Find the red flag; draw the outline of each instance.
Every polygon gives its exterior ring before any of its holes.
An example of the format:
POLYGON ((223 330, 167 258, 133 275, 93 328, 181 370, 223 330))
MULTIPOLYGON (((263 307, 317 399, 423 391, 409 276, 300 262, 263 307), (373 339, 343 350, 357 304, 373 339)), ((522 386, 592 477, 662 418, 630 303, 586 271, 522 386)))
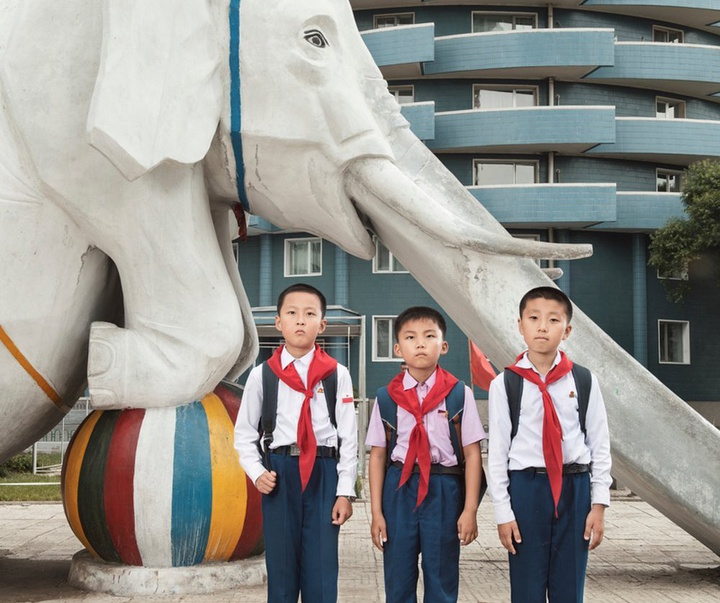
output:
POLYGON ((469 339, 470 366, 472 382, 483 390, 489 390, 490 384, 496 373, 483 352, 469 339))

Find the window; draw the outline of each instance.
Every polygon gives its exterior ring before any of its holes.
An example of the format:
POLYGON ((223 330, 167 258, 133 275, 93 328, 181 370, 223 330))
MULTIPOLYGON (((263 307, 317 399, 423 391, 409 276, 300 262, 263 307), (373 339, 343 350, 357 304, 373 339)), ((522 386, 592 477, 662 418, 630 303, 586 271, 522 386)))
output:
POLYGON ((394 323, 395 317, 385 316, 377 316, 373 318, 373 361, 395 361, 399 360, 393 355, 394 333, 394 323))
POLYGON ((656 100, 656 118, 673 119, 683 119, 686 115, 686 103, 683 101, 673 99, 657 97, 656 100))
POLYGON ((659 170, 656 171, 656 188, 657 192, 677 193, 682 192, 684 183, 684 173, 680 171, 666 170, 659 170))
POLYGON ((680 30, 656 26, 653 26, 653 42, 666 43, 683 43, 684 39, 684 32, 680 30))
POLYGON ((475 83, 473 86, 473 109, 482 109, 508 108, 537 106, 537 88, 533 87, 489 87, 475 83))
POLYGON ((659 362, 662 364, 690 364, 689 343, 689 322, 685 321, 679 321, 661 320, 658 322, 659 332, 659 362))
POLYGON ((688 265, 684 264, 682 268, 674 272, 661 273, 659 269, 657 272, 657 279, 677 280, 681 280, 685 281, 689 280, 689 276, 688 265))
POLYGON ((534 13, 499 13, 472 11, 472 33, 503 31, 522 30, 531 30, 537 28, 537 15, 534 13))
POLYGON ((322 242, 320 238, 309 238, 307 239, 287 239, 285 242, 285 276, 314 276, 321 275, 322 271, 322 242))
POLYGON ((376 253, 373 259, 373 273, 407 273, 408 271, 404 267, 382 243, 379 239, 375 238, 376 253))
POLYGON ((399 26, 402 25, 410 25, 414 24, 414 13, 399 13, 397 14, 390 14, 374 15, 373 20, 373 28, 376 29, 399 26))
POLYGON ((506 162, 478 160, 474 160, 473 165, 473 184, 481 186, 496 185, 529 184, 535 184, 538 167, 537 162, 506 162))
POLYGON ((414 97, 414 85, 406 85, 404 86, 388 86, 388 90, 391 94, 395 96, 396 101, 400 104, 406 104, 415 102, 414 97))

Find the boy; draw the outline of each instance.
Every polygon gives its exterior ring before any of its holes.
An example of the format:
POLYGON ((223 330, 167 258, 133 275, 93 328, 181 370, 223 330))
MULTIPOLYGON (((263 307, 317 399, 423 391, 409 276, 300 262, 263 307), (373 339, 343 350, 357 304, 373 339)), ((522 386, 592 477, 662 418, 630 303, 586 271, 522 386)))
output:
POLYGON ((609 502, 611 457, 606 412, 597 379, 585 369, 586 381, 590 386, 584 427, 580 418, 581 376, 575 376, 572 363, 558 347, 571 333, 572 303, 563 292, 553 287, 538 287, 525 294, 520 302, 518 327, 528 349, 508 369, 523 379, 503 373, 494 379, 489 390, 489 487, 501 542, 508 552, 512 603, 546 603, 578 603, 582 601, 588 552, 600 545, 604 534, 604 511, 609 502), (520 409, 514 438, 507 386, 512 377, 521 386, 520 409))
POLYGON ((271 434, 263 433, 264 465, 259 446, 259 432, 266 421, 262 414, 264 392, 263 365, 254 368, 248 377, 235 428, 235 444, 243 469, 262 494, 263 532, 265 540, 269 603, 296 601, 301 592, 303 601, 315 603, 334 603, 337 599, 339 527, 352 516, 357 466, 357 434, 352 385, 348 370, 324 353, 314 341, 325 329, 326 300, 321 292, 307 284, 295 284, 286 289, 279 295, 275 325, 286 341, 267 362, 277 385, 275 426, 271 434), (331 419, 324 387, 336 371, 335 426, 331 419))
POLYGON ((422 557, 425 603, 456 603, 458 595, 460 545, 469 545, 477 536, 476 512, 478 507, 481 473, 480 442, 485 436, 471 389, 461 385, 462 407, 460 438, 465 464, 464 478, 461 463, 454 451, 450 429, 457 429, 449 420, 446 399, 459 380, 438 366, 439 357, 448 351, 445 320, 439 312, 429 307, 411 307, 402 312, 395 321, 395 355, 403 358, 408 367, 390 382, 387 391, 391 399, 396 436, 388 464, 387 449, 390 441, 381 417, 380 391, 369 422, 366 444, 371 446, 369 469, 372 520, 371 537, 376 547, 384 553, 385 594, 387 603, 409 603, 417 601, 418 555, 422 557))

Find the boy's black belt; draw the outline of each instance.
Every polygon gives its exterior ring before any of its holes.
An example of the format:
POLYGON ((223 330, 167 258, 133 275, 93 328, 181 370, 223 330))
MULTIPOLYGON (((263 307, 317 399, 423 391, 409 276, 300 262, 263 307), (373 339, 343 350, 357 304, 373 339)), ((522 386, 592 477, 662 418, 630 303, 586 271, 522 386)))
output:
MULTIPOLYGON (((591 464, 583 464, 574 463, 563 465, 563 475, 573 474, 579 474, 591 472, 591 464)), ((547 474, 547 467, 529 467, 519 471, 528 472, 532 472, 536 474, 547 474)))
MULTIPOLYGON (((463 471, 461 467, 457 465, 448 467, 440 464, 431 464, 430 469, 430 474, 447 474, 462 475, 463 471)), ((392 461, 391 465, 402 470, 404 463, 399 461, 392 461)), ((420 473, 419 465, 416 463, 413 468, 413 473, 420 473)))
MULTIPOLYGON (((284 456, 300 456, 300 448, 295 444, 292 445, 282 446, 276 448, 270 449, 269 454, 278 454, 284 456)), ((317 446, 316 453, 316 457, 323 458, 338 458, 338 453, 336 447, 317 446)))

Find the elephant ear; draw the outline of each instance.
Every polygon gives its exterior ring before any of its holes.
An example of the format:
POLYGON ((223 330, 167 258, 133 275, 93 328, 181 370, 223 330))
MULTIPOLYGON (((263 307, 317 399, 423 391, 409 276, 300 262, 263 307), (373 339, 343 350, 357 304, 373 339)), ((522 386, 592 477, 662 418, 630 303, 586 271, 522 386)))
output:
POLYGON ((212 3, 205 0, 104 0, 103 15, 103 39, 101 60, 86 127, 90 143, 110 159, 129 180, 135 179, 165 160, 191 164, 201 160, 207 152, 217 127, 222 109, 223 75, 221 68, 223 53, 220 43, 228 34, 220 30, 211 12, 212 3))

